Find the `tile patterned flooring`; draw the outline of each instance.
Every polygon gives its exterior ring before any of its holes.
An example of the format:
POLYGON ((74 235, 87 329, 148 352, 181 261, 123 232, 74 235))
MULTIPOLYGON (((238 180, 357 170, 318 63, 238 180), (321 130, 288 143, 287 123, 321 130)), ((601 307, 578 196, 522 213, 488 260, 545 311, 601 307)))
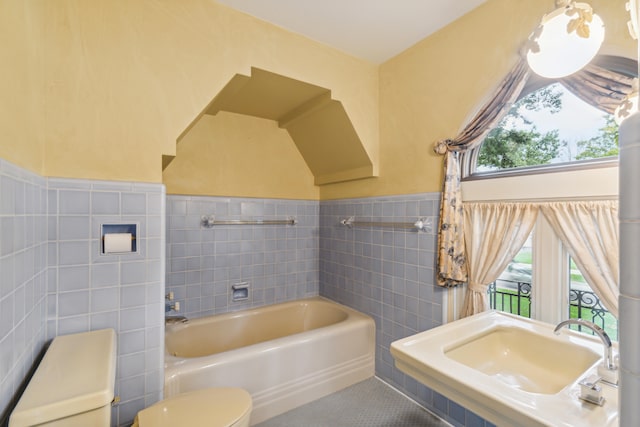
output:
POLYGON ((447 427, 451 425, 429 412, 384 383, 376 378, 371 378, 325 397, 260 423, 255 427, 429 427, 447 427))

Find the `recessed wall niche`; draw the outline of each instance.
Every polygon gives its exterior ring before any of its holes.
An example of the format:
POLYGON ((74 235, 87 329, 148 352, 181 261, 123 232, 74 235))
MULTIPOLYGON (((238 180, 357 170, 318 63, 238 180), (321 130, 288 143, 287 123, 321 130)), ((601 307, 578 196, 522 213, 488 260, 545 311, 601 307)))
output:
MULTIPOLYGON (((376 176, 375 168, 341 102, 332 98, 329 89, 256 68, 252 68, 250 76, 236 74, 216 96, 205 110, 204 115, 217 116, 221 111, 251 116, 275 121, 278 127, 287 131, 307 166, 313 175, 315 185, 320 185, 366 178, 376 176)), ((165 158, 162 165, 166 168, 170 162, 170 158, 165 158)))

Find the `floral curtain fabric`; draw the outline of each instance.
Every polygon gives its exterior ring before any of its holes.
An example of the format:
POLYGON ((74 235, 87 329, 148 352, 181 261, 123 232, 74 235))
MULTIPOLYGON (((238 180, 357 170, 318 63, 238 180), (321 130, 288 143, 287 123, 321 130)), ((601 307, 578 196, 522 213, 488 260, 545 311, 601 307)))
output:
POLYGON ((440 286, 455 286, 467 282, 468 275, 467 268, 466 251, 464 239, 464 231, 462 202, 460 182, 461 177, 460 168, 459 153, 448 150, 445 154, 444 179, 439 218, 437 281, 440 286))
POLYGON ((509 110, 519 95, 527 79, 529 70, 525 60, 521 58, 502 82, 492 98, 463 130, 460 134, 453 139, 448 139, 437 142, 433 148, 436 153, 445 156, 444 163, 444 178, 440 209, 437 254, 438 258, 436 275, 438 284, 442 286, 456 286, 467 282, 466 254, 463 230, 463 214, 461 205, 460 174, 460 165, 459 154, 473 148, 482 142, 487 133, 495 126, 509 110))

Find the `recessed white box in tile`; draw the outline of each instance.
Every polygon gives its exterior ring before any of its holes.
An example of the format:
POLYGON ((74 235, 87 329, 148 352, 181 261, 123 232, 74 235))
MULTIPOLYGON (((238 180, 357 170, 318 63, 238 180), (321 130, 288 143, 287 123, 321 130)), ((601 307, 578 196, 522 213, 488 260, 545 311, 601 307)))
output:
POLYGON ((106 255, 121 255, 131 253, 137 253, 139 244, 136 240, 140 237, 138 233, 140 228, 138 223, 129 223, 125 224, 101 224, 101 238, 102 242, 101 247, 101 254, 106 255))

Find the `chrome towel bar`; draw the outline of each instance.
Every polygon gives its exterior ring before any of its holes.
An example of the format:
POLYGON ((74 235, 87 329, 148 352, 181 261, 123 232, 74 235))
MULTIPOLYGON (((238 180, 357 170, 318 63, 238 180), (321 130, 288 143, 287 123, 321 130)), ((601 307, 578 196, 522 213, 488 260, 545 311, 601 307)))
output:
POLYGON ((380 222, 358 221, 357 222, 353 216, 339 220, 340 224, 349 228, 360 226, 365 227, 385 227, 405 229, 414 229, 420 232, 432 232, 432 218, 420 218, 413 223, 389 222, 380 222))
POLYGON ((292 226, 297 224, 297 221, 295 217, 289 217, 285 220, 216 220, 214 215, 205 215, 201 217, 201 226, 205 228, 211 228, 216 225, 290 225, 292 226))

